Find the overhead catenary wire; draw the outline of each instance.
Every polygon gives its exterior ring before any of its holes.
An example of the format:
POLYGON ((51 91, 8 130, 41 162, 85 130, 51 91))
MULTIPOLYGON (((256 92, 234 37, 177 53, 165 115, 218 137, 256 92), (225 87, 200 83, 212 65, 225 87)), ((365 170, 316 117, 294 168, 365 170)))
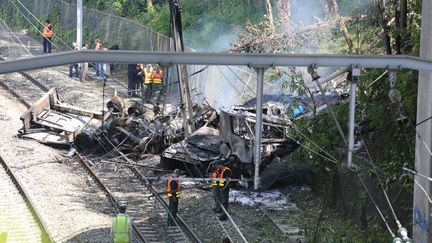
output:
POLYGON ((317 223, 315 228, 313 240, 312 242, 316 243, 318 233, 322 219, 324 212, 325 207, 327 202, 328 197, 330 193, 331 186, 333 182, 335 174, 337 169, 336 167, 337 165, 334 166, 332 174, 330 181, 331 181, 328 185, 327 191, 324 197, 324 198, 319 215, 317 223))
POLYGON ((395 235, 391 229, 388 223, 378 206, 376 202, 372 196, 372 195, 368 189, 364 181, 359 174, 358 177, 360 181, 367 193, 370 199, 374 205, 383 221, 386 226, 386 227, 388 231, 391 235, 394 239, 395 237, 395 235))
POLYGON ((432 205, 432 200, 422 185, 414 178, 413 179, 416 185, 420 187, 419 188, 423 191, 427 198, 430 204, 431 203, 432 205))
MULTIPOLYGON (((42 35, 43 34, 41 30, 26 16, 25 15, 13 1, 17 1, 36 21, 43 26, 44 24, 27 8, 26 8, 24 4, 18 0, 9 0, 12 4, 27 21, 32 27, 36 29, 36 31, 42 35)), ((61 38, 53 32, 53 36, 60 40, 65 46, 71 50, 73 50, 73 48, 69 45, 61 38)), ((127 89, 127 86, 116 80, 117 79, 110 78, 110 81, 112 81, 116 83, 122 87, 127 89)), ((51 40, 47 40, 58 50, 63 50, 51 40)), ((92 67, 97 69, 96 65, 92 64, 94 63, 89 63, 92 67)), ((107 76, 106 74, 107 78, 108 80, 108 74, 107 76)))
POLYGON ((415 127, 416 127, 426 122, 427 121, 431 120, 432 118, 432 116, 429 117, 420 122, 415 125, 415 127))
MULTIPOLYGON (((398 227, 399 228, 403 227, 402 226, 396 215, 395 211, 390 200, 386 191, 384 188, 382 181, 376 170, 375 171, 376 176, 377 174, 377 179, 380 186, 386 199, 388 205, 391 210, 393 216, 395 220, 398 227)), ((365 141, 363 139, 363 143, 366 153, 371 164, 375 165, 375 164, 372 159, 371 155, 365 141)), ((376 167, 377 166, 372 167, 375 169, 376 167)))
MULTIPOLYGON (((215 198, 217 200, 225 214, 226 214, 231 223, 235 228, 238 233, 244 242, 248 242, 244 236, 240 229, 232 218, 228 211, 225 208, 219 200, 215 198)), ((201 179, 204 183, 208 183, 204 180, 204 177, 199 169, 200 168, 197 168, 196 164, 193 163, 194 168, 195 168, 200 175, 201 176, 200 181, 201 179)), ((190 156, 187 152, 186 148, 180 143, 181 146, 186 153, 188 158, 190 156)), ((185 167, 192 176, 192 174, 187 165, 185 165, 185 167)), ((174 133, 174 131, 170 125, 168 125, 169 129, 174 133)), ((196 178, 192 177, 193 182, 194 181, 197 180, 196 178)), ((183 162, 182 160, 183 164, 185 164, 184 160, 183 162)))
MULTIPOLYGON (((27 21, 33 28, 42 35, 43 34, 38 27, 34 25, 32 21, 27 17, 15 3, 13 0, 9 0, 9 1, 27 21)), ((61 50, 53 41, 48 39, 48 40, 56 49, 61 50)), ((26 9, 33 17, 34 15, 27 9, 24 5, 24 9, 26 9)), ((22 3, 21 4, 23 7, 22 3)), ((60 37, 59 39, 61 40, 60 37)))
POLYGON ((333 159, 335 161, 339 161, 334 157, 325 149, 317 144, 310 138, 304 134, 297 128, 296 127, 295 123, 293 126, 291 126, 295 131, 307 140, 318 148, 323 152, 329 157, 333 159))
POLYGON ((34 56, 26 46, 21 40, 10 28, 2 18, 0 18, 0 19, 2 23, 13 36, 21 45, 22 47, 29 55, 34 56))
MULTIPOLYGON (((19 0, 15 0, 17 2, 34 18, 40 25, 44 26, 44 25, 30 10, 19 0)), ((71 47, 66 43, 59 37, 54 33, 53 32, 53 37, 55 37, 59 39, 62 43, 63 44, 71 49, 74 49, 71 47)), ((40 32, 38 28, 36 26, 35 28, 40 32)), ((8 0, 11 2, 14 0, 10 0, 8 0)), ((51 40, 50 42, 52 42, 51 40)), ((59 49, 60 51, 60 48, 59 49)))
MULTIPOLYGON (((300 142, 300 141, 289 135, 284 132, 281 128, 277 127, 274 127, 279 131, 284 133, 284 137, 285 136, 293 141, 307 150, 317 155, 322 158, 338 165, 339 161, 329 154, 325 149, 314 143, 311 143, 318 147, 321 151, 326 151, 324 152, 330 156, 328 157, 327 157, 314 150, 300 142)), ((310 139, 309 139, 309 140, 313 141, 310 139)))

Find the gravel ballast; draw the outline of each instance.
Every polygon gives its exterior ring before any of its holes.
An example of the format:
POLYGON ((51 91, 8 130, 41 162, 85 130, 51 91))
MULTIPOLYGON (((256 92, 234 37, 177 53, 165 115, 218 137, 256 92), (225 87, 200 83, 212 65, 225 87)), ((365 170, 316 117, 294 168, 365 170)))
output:
POLYGON ((110 242, 109 231, 111 225, 110 206, 104 195, 88 177, 85 172, 78 163, 71 159, 65 159, 57 149, 51 148, 32 140, 20 139, 16 137, 17 131, 22 125, 19 116, 27 109, 21 105, 4 90, 0 90, 0 126, 3 131, 0 135, 0 154, 10 165, 37 208, 46 224, 49 231, 56 242, 66 242, 70 239, 75 239, 69 242, 110 242), (97 234, 97 241, 93 239, 97 234), (85 232, 92 232, 91 234, 85 232))

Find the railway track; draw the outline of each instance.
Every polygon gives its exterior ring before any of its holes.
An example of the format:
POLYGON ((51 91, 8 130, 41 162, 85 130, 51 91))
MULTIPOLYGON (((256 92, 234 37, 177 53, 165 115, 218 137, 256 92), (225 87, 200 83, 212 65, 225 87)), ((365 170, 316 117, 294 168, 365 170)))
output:
MULTIPOLYGON (((86 170, 98 185, 105 193, 116 210, 119 204, 119 198, 128 201, 128 212, 134 220, 133 226, 135 238, 141 242, 201 242, 198 238, 192 231, 188 225, 179 217, 178 225, 169 227, 166 224, 168 215, 166 210, 167 204, 160 195, 158 195, 156 189, 143 179, 144 178, 136 168, 128 168, 119 173, 115 169, 112 164, 100 164, 100 166, 95 168, 91 168, 84 158, 79 156, 79 160, 86 170)), ((16 80, 12 80, 0 81, 0 86, 8 91, 27 107, 39 99, 49 88, 35 79, 28 73, 22 72, 19 82, 23 84, 18 87, 16 80)))
MULTIPOLYGON (((166 224, 168 215, 167 210, 167 204, 162 197, 158 195, 156 189, 152 186, 144 178, 138 170, 134 168, 128 168, 119 173, 115 169, 112 164, 100 164, 99 167, 91 168, 84 158, 79 156, 78 160, 84 167, 98 185, 105 193, 110 200, 114 208, 117 210, 119 203, 119 198, 128 201, 128 212, 134 220, 133 226, 135 238, 141 242, 201 242, 187 224, 179 216, 177 221, 178 225, 168 227, 166 224)), ((50 88, 32 77, 31 73, 21 72, 18 74, 10 74, 16 75, 0 81, 0 86, 9 92, 28 108, 42 96, 50 88)), ((4 60, 1 56, 0 60, 4 60)))
POLYGON ((24 189, 19 182, 17 178, 6 162, 0 156, 0 162, 2 170, 0 170, 0 194, 2 195, 0 198, 0 241, 3 242, 53 242, 53 241, 36 209, 33 206, 32 202, 24 189))
MULTIPOLYGON (((20 72, 17 74, 8 74, 7 78, 0 80, 0 86, 9 92, 28 108, 33 103, 37 101, 45 92, 49 91, 49 87, 32 77, 31 73, 24 72, 20 72), (10 76, 15 75, 17 76, 10 76)), ((0 56, 0 61, 4 61, 4 58, 0 56)))
POLYGON ((280 232, 288 237, 289 242, 297 243, 306 242, 304 232, 304 230, 298 227, 299 218, 299 214, 298 209, 280 207, 278 208, 260 207, 261 211, 267 216, 280 232))
POLYGON ((115 208, 117 209, 120 201, 127 201, 127 213, 133 218, 133 226, 135 238, 142 242, 201 242, 180 216, 177 221, 178 225, 174 226, 167 226, 167 221, 168 215, 166 203, 151 184, 145 180, 142 174, 134 167, 126 167, 118 169, 114 164, 98 163, 91 167, 89 163, 81 155, 77 154, 78 159, 97 184, 106 194, 115 208))

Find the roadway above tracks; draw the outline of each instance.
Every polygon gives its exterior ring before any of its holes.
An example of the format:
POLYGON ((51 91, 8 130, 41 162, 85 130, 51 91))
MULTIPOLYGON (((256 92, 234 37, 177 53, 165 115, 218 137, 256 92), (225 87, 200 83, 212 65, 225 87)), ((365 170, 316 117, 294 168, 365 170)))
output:
POLYGON ((70 51, 47 55, 26 58, 15 60, 0 62, 0 73, 8 73, 82 62, 136 63, 156 63, 162 65, 173 65, 177 64, 198 65, 237 65, 255 67, 292 66, 340 67, 353 68, 372 68, 395 69, 407 69, 428 71, 432 71, 432 60, 418 57, 397 55, 368 56, 362 55, 331 55, 323 54, 319 55, 313 54, 266 54, 210 53, 188 52, 183 53, 165 52, 123 51, 104 51, 87 50, 83 51, 70 51))

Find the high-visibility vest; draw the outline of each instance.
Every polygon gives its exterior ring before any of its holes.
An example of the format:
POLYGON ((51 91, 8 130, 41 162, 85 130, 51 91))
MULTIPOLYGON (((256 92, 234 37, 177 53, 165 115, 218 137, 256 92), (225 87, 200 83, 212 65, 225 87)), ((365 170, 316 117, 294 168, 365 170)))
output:
POLYGON ((211 185, 214 187, 218 185, 218 184, 217 180, 213 180, 218 178, 218 175, 217 170, 214 170, 211 174, 212 182, 211 180, 211 185))
POLYGON ((130 236, 129 228, 130 230, 130 220, 128 216, 124 214, 119 214, 113 219, 112 230, 114 243, 129 243, 130 236))
POLYGON ((51 38, 53 35, 52 29, 52 25, 50 23, 49 25, 44 27, 43 32, 43 36, 49 38, 51 38), (51 30, 48 28, 51 27, 51 30))
MULTIPOLYGON (((173 196, 171 192, 171 184, 172 178, 171 175, 168 179, 167 190, 168 194, 167 192, 168 197, 172 197, 173 196)), ((181 185, 179 181, 174 179, 174 180, 177 184, 177 188, 174 190, 176 191, 175 194, 178 199, 180 196, 181 185)))
POLYGON ((157 84, 161 84, 162 82, 162 71, 159 71, 159 73, 155 72, 153 75, 153 83, 157 84))
MULTIPOLYGON (((219 176, 220 179, 224 179, 224 174, 226 170, 227 172, 227 170, 231 172, 231 169, 225 166, 221 169, 221 173, 220 171, 219 176)), ((225 181, 224 180, 220 180, 219 182, 219 186, 222 187, 226 186, 225 185, 225 181)))
POLYGON ((149 71, 146 67, 146 69, 144 69, 144 83, 147 84, 151 84, 152 82, 153 77, 153 73, 151 69, 149 71))

